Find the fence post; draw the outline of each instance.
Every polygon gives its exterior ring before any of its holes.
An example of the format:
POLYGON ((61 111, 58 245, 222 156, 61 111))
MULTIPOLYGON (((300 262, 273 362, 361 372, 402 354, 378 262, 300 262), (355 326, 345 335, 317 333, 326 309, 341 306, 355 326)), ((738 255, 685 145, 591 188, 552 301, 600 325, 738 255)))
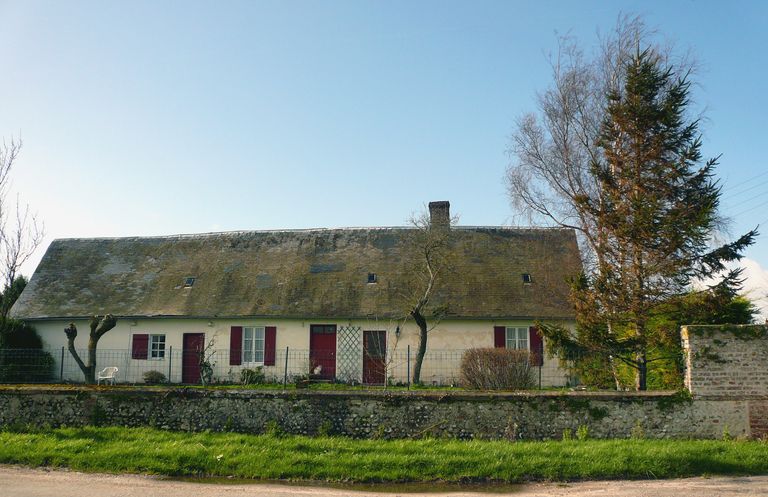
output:
POLYGON ((172 346, 169 346, 168 357, 168 375, 167 380, 169 384, 171 383, 172 363, 173 354, 173 350, 172 346))
POLYGON ((407 389, 410 390, 411 381, 410 370, 410 345, 407 345, 407 389))
POLYGON ((60 382, 63 382, 64 359, 64 357, 65 348, 63 345, 61 348, 60 373, 60 382))
POLYGON ((283 386, 285 390, 287 383, 287 377, 288 361, 289 347, 286 347, 285 355, 284 368, 284 377, 283 386))

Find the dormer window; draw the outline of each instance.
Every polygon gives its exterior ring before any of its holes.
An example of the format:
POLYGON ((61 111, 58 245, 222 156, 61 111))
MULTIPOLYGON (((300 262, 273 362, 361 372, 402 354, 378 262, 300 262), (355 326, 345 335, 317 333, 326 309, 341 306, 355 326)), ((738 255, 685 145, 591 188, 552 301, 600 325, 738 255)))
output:
POLYGON ((194 284, 196 280, 196 278, 194 277, 186 277, 184 280, 183 288, 191 288, 194 284))
POLYGON ((373 284, 377 283, 378 279, 376 274, 374 273, 368 273, 367 283, 369 284, 373 284))
POLYGON ((532 276, 528 273, 523 273, 522 276, 522 280, 524 284, 531 284, 532 282, 532 276))

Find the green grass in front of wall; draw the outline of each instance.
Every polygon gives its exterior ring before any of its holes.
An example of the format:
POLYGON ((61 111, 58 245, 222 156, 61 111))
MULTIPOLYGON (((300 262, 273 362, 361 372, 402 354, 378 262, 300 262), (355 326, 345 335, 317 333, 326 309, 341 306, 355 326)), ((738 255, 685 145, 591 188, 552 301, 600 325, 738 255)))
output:
POLYGON ((139 473, 175 476, 203 476, 271 480, 367 482, 423 482, 434 481, 457 482, 517 482, 534 480, 629 479, 666 478, 702 475, 749 475, 768 474, 768 444, 755 441, 628 440, 599 440, 534 442, 427 440, 358 440, 341 437, 313 437, 224 433, 193 433, 164 431, 146 428, 101 428, 90 427, 40 430, 0 431, 0 463, 70 468, 78 471, 121 473, 139 473))

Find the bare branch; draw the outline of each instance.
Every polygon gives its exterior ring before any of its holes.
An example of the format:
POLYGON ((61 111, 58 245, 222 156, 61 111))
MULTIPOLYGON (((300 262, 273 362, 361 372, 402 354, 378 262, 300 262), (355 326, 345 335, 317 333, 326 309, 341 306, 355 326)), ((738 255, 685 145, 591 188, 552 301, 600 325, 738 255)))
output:
MULTIPOLYGON (((22 204, 17 195, 14 206, 9 207, 7 195, 10 182, 10 173, 21 150, 22 142, 11 139, 10 143, 4 141, 0 147, 0 280, 3 284, 3 291, 7 291, 19 275, 19 271, 22 265, 27 262, 42 242, 44 237, 44 226, 37 218, 35 214, 30 213, 29 206, 22 204)), ((2 317, 6 317, 10 306, 3 306, 2 317)))

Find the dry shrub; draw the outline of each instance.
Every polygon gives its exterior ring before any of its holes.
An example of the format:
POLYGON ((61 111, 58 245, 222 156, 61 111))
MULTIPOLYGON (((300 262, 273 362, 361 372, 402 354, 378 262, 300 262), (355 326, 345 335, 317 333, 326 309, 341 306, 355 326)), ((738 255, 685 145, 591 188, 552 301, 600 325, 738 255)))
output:
POLYGON ((478 348, 467 350, 462 357, 461 368, 461 383, 464 387, 486 390, 507 390, 530 389, 535 385, 531 363, 530 353, 526 350, 519 350, 500 348, 478 348))

